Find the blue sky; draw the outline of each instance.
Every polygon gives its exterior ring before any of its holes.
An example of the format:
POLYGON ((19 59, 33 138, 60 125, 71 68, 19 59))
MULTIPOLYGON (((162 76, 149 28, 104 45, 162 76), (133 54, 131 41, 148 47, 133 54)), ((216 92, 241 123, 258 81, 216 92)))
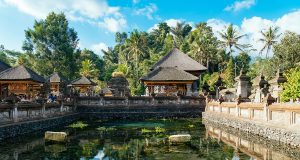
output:
POLYGON ((80 41, 79 48, 88 48, 93 50, 100 55, 102 54, 100 50, 114 45, 114 36, 115 32, 120 31, 128 32, 136 28, 142 30, 148 31, 155 27, 155 24, 164 21, 173 26, 179 21, 184 21, 193 25, 199 22, 208 22, 218 37, 217 32, 223 30, 226 25, 233 23, 238 30, 243 34, 249 35, 243 39, 242 42, 251 44, 258 49, 263 45, 257 41, 260 37, 259 31, 269 26, 279 26, 283 32, 288 30, 300 33, 300 1, 296 0, 219 0, 212 1, 202 0, 56 0, 0 0, 0 44, 3 44, 7 49, 20 50, 24 39, 24 30, 33 26, 34 20, 44 18, 50 11, 61 12, 65 12, 69 20, 70 24, 78 33, 80 41))

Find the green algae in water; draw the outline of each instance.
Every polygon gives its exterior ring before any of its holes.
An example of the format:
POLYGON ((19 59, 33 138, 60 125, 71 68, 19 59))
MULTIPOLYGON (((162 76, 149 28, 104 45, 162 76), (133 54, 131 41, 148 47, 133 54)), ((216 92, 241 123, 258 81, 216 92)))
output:
MULTIPOLYGON (((113 121, 93 121, 87 122, 79 121, 71 125, 76 128, 84 127, 76 132, 76 134, 71 134, 67 137, 71 140, 63 146, 53 150, 51 145, 45 151, 46 146, 43 141, 43 136, 21 139, 15 142, 14 141, 1 145, 0 157, 10 157, 7 159, 13 159, 13 155, 18 151, 17 155, 23 159, 109 159, 113 159, 117 160, 121 159, 145 159, 149 160, 156 159, 168 159, 172 160, 183 159, 233 159, 230 156, 234 155, 234 150, 233 148, 215 140, 206 138, 205 127, 194 119, 187 119, 173 120, 168 119, 164 120, 156 120, 132 121, 117 120, 113 121), (168 144, 167 137, 175 134, 189 134, 192 136, 191 143, 177 146, 171 145, 168 144), (195 125, 191 129, 189 125, 195 125), (156 133, 156 131, 161 132, 163 133, 156 133)), ((238 153, 244 157, 249 158, 241 153, 238 153)))
POLYGON ((88 126, 89 125, 81 121, 77 121, 77 122, 70 125, 68 126, 71 128, 78 128, 82 129, 88 126))

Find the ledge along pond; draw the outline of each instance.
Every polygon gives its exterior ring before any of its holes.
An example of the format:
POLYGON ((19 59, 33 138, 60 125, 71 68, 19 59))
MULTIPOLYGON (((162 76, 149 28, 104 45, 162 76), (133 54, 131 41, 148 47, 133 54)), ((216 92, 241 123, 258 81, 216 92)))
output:
POLYGON ((120 160, 127 159, 153 159, 170 160, 207 159, 214 160, 218 159, 222 160, 231 159, 279 159, 284 160, 295 159, 299 159, 300 149, 284 146, 276 142, 271 142, 245 133, 241 134, 237 131, 233 131, 229 128, 221 129, 211 124, 203 124, 201 118, 196 118, 192 119, 151 119, 140 121, 118 120, 80 120, 66 126, 58 128, 52 128, 51 131, 68 132, 67 142, 49 142, 44 140, 44 131, 34 133, 7 140, 0 142, 0 160, 16 159, 68 159, 72 160, 79 159, 83 160, 88 159, 120 160), (179 134, 191 135, 191 142, 171 144, 168 140, 169 135, 178 135, 179 134))

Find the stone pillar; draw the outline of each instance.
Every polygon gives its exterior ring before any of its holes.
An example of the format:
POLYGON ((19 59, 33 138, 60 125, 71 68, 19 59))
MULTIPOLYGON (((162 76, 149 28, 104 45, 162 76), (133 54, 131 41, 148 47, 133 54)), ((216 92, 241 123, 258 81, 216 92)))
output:
POLYGON ((45 107, 46 109, 46 104, 43 99, 42 108, 42 117, 45 118, 46 116, 46 112, 45 114, 46 110, 45 107))
POLYGON ((13 120, 14 122, 18 122, 18 106, 16 103, 13 109, 13 120))
POLYGON ((191 88, 191 84, 188 84, 186 85, 187 89, 186 96, 191 96, 192 93, 191 88))
POLYGON ((248 99, 249 94, 248 96, 249 80, 250 80, 248 76, 246 76, 246 74, 242 69, 239 76, 235 78, 236 84, 236 89, 237 89, 236 93, 236 97, 240 97, 242 99, 248 99))

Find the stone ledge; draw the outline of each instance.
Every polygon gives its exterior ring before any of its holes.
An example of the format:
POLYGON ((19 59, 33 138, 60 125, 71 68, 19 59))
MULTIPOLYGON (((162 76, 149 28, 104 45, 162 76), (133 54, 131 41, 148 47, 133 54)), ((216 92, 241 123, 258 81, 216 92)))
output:
POLYGON ((300 133, 296 131, 292 131, 282 127, 277 126, 277 127, 261 123, 258 123, 254 121, 250 121, 244 120, 240 118, 239 119, 208 112, 204 112, 202 113, 203 121, 206 121, 220 124, 228 127, 232 127, 239 130, 246 132, 247 132, 274 140, 285 143, 286 144, 297 147, 300 147, 300 133))

